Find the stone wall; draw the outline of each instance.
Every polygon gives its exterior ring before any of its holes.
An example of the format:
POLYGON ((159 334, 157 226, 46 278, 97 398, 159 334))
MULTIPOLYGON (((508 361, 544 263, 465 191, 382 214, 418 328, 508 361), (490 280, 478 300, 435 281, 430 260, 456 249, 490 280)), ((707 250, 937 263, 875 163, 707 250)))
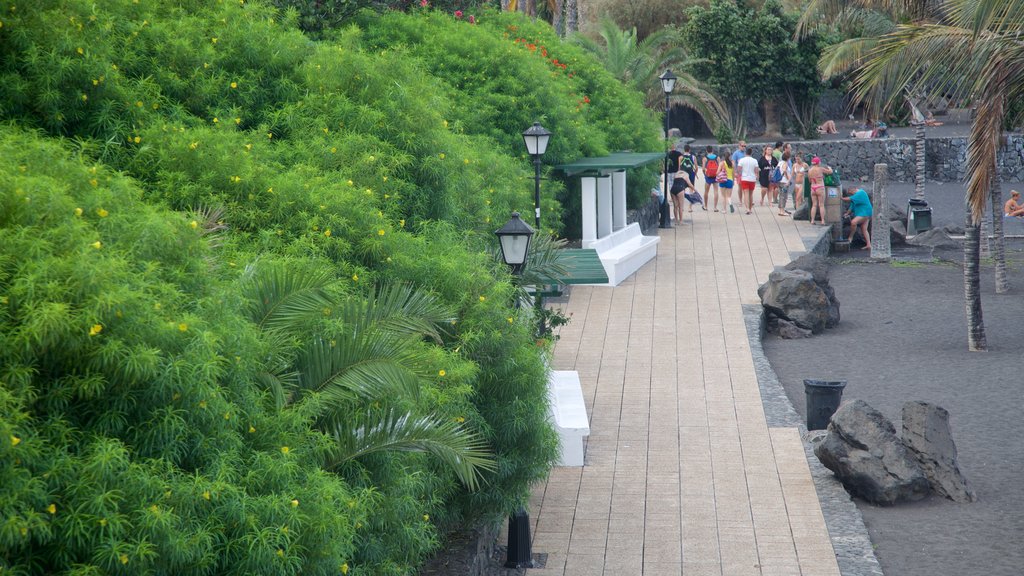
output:
POLYGON ((657 229, 660 223, 660 204, 657 198, 652 197, 648 202, 635 209, 627 211, 627 225, 635 222, 639 223, 641 230, 644 235, 658 236, 657 229))
MULTIPOLYGON (((874 163, 888 163, 890 182, 914 183, 915 138, 884 138, 880 139, 863 139, 800 141, 790 142, 797 153, 820 155, 825 163, 839 170, 844 182, 867 182, 872 178, 874 163)), ((964 181, 966 175, 967 137, 926 138, 926 178, 931 181, 948 182, 964 181)), ((1000 167, 1003 180, 1009 182, 1024 182, 1024 135, 1014 134, 1006 136, 1006 145, 1000 152, 1000 167)), ((731 154, 736 145, 715 146, 717 154, 731 154)), ((756 156, 763 147, 764 143, 752 143, 756 156)))

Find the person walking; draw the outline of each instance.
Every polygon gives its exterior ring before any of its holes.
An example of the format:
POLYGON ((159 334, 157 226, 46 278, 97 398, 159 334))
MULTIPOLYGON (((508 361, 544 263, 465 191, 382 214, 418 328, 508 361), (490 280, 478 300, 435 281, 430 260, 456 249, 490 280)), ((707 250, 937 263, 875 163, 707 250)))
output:
POLYGON ((734 212, 734 206, 732 202, 732 193, 734 185, 734 173, 735 169, 731 158, 727 157, 721 162, 717 176, 717 180, 723 196, 724 205, 727 206, 730 213, 734 212))
POLYGON ((746 214, 752 214, 753 191, 758 180, 759 162, 752 155, 752 149, 748 148, 744 156, 740 161, 737 167, 740 185, 740 204, 746 206, 746 214))
POLYGON ((781 172, 781 178, 778 182, 778 216, 788 216, 792 213, 786 209, 787 198, 789 194, 792 180, 792 170, 791 165, 790 154, 788 151, 783 153, 779 163, 776 169, 781 172))
POLYGON ((714 212, 719 212, 718 206, 719 198, 719 188, 717 178, 720 162, 711 145, 706 146, 706 154, 703 160, 702 167, 703 176, 705 183, 704 189, 705 193, 704 196, 705 204, 712 201, 711 191, 713 188, 714 194, 714 199, 712 205, 714 212))
MULTIPOLYGON (((738 169, 739 161, 746 155, 747 143, 743 140, 739 140, 737 148, 732 154, 731 157, 732 166, 734 171, 738 169)), ((734 211, 734 206, 730 202, 729 207, 730 212, 734 211)), ((738 177, 733 179, 734 183, 739 181, 738 177)), ((741 199, 737 198, 737 202, 741 199)))
POLYGON ((757 160, 758 164, 758 180, 761 190, 761 198, 760 205, 765 206, 765 200, 768 196, 771 188, 771 177, 773 169, 778 165, 778 161, 773 156, 773 148, 767 145, 764 150, 764 154, 761 158, 757 160))
POLYGON ((811 206, 809 214, 810 224, 815 225, 815 213, 820 214, 820 219, 821 225, 825 225, 825 191, 824 176, 833 172, 832 168, 828 166, 823 166, 819 157, 816 156, 812 158, 811 167, 808 171, 807 176, 810 180, 811 188, 811 206))
MULTIPOLYGON (((686 173, 688 178, 687 180, 688 186, 695 192, 694 184, 696 181, 697 160, 696 156, 692 153, 690 145, 686 144, 683 149, 683 152, 679 160, 679 170, 686 173)), ((706 209, 702 203, 702 208, 706 209)), ((690 209, 692 212, 692 203, 690 209)))

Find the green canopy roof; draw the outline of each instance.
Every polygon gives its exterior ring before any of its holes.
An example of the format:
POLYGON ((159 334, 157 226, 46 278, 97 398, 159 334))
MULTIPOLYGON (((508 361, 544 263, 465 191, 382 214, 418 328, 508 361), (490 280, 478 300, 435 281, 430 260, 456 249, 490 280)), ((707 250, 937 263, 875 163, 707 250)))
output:
POLYGON ((664 159, 666 155, 662 153, 642 153, 618 152, 602 157, 586 158, 567 164, 556 166, 555 168, 563 171, 569 176, 591 171, 629 169, 639 167, 643 165, 664 159))

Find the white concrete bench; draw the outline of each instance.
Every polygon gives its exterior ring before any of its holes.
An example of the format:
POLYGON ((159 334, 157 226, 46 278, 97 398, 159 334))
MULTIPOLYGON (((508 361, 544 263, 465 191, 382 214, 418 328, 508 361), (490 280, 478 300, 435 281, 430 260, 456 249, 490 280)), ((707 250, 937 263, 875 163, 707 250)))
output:
POLYGON ((549 380, 548 390, 551 416, 559 437, 560 450, 559 466, 584 466, 583 438, 591 433, 578 371, 552 371, 549 380))
POLYGON ((615 286, 634 273, 644 264, 656 257, 658 244, 661 239, 657 236, 646 236, 642 234, 639 224, 633 223, 607 236, 594 241, 588 247, 596 250, 609 278, 609 285, 615 286))

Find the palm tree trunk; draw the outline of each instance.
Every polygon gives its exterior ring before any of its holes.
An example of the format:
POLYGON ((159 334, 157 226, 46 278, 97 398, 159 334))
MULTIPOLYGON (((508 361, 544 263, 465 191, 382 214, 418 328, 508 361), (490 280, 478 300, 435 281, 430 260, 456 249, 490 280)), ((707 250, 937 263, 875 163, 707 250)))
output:
POLYGON ((1001 177, 997 163, 993 178, 993 184, 991 190, 991 202, 993 241, 992 251, 995 262, 995 293, 1000 294, 1008 292, 1010 288, 1007 273, 1002 211, 1001 177))
POLYGON ((980 289, 980 222, 974 219, 969 207, 966 212, 964 255, 964 281, 969 351, 987 351, 987 344, 983 319, 980 289))
POLYGON ((764 102, 765 120, 765 137, 776 137, 781 136, 781 131, 779 123, 779 117, 777 107, 775 101, 771 99, 766 99, 764 102))
POLYGON ((925 195, 925 125, 917 125, 915 132, 915 149, 916 155, 915 178, 915 198, 923 200, 925 195))

